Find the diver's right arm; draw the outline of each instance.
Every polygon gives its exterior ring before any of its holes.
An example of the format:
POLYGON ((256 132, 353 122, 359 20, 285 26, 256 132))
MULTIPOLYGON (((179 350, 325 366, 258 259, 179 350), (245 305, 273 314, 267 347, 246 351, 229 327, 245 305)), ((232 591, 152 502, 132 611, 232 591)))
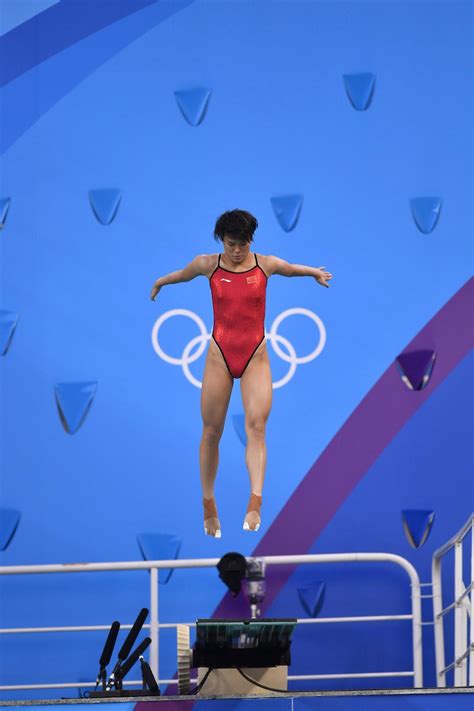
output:
POLYGON ((158 293, 163 286, 173 284, 189 281, 200 275, 208 275, 215 260, 214 255, 198 255, 187 265, 182 269, 170 273, 164 276, 158 278, 155 282, 151 291, 151 300, 155 300, 158 293))

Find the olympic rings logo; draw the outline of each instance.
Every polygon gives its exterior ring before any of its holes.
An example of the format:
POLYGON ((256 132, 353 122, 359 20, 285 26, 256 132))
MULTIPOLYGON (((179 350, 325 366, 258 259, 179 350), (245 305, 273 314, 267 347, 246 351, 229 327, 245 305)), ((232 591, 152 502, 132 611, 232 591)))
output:
MULTIPOLYGON (((294 307, 284 311, 275 318, 269 331, 265 333, 267 341, 271 343, 274 351, 281 359, 289 364, 288 372, 279 380, 272 384, 274 389, 284 386, 290 381, 294 374, 298 365, 307 363, 318 357, 324 348, 326 341, 326 329, 320 317, 310 310, 302 307, 294 307), (291 342, 286 338, 277 333, 278 328, 284 320, 293 315, 302 315, 307 317, 315 323, 319 332, 319 341, 315 349, 306 356, 297 356, 295 349, 291 342)), ((164 313, 158 318, 153 327, 151 337, 153 347, 158 356, 168 363, 181 366, 184 374, 190 383, 198 388, 202 388, 202 383, 191 372, 189 366, 203 354, 207 343, 210 339, 212 334, 207 332, 206 326, 200 317, 191 310, 183 309, 174 309, 164 313), (186 345, 180 358, 174 357, 168 354, 162 349, 158 337, 159 331, 164 322, 175 316, 185 316, 195 322, 200 332, 197 336, 191 339, 186 345), (192 351, 197 346, 196 351, 192 351)))

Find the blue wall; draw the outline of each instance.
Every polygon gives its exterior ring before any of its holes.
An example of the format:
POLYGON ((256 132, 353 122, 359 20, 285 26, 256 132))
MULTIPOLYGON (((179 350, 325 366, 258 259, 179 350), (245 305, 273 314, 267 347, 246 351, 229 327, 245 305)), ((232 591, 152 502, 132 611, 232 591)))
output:
MULTIPOLYGON (((3 92, 1 198, 12 198, 0 240, 3 268, 2 309, 19 314, 18 326, 2 365, 2 507, 22 510, 18 531, 0 560, 3 565, 139 559, 138 532, 170 532, 182 537, 181 558, 217 557, 232 549, 248 555, 271 527, 308 471, 399 354, 471 278, 471 88, 465 68, 470 59, 470 5, 466 2, 216 2, 204 1, 76 2, 63 0, 29 18, 12 18, 0 42, 3 92), (249 490, 243 450, 231 418, 243 412, 237 383, 222 441, 217 494, 224 534, 220 542, 203 536, 197 453, 200 435, 199 390, 186 379, 181 368, 159 359, 150 339, 157 317, 174 308, 191 309, 212 329, 210 290, 204 278, 162 290, 154 304, 148 297, 154 279, 189 262, 195 254, 217 250, 211 234, 217 215, 235 207, 251 210, 259 220, 254 250, 298 263, 326 266, 334 275, 330 290, 321 289, 312 279, 271 278, 268 291, 267 330, 280 313, 295 306, 309 309, 323 321, 328 338, 320 357, 298 367, 291 381, 276 390, 268 431, 268 463, 262 528, 258 538, 240 530, 249 490), (97 381, 97 392, 83 425, 71 436, 61 425, 54 393, 56 383, 97 381), (173 93, 197 87, 211 90, 207 111, 198 127, 186 123, 173 93), (353 109, 342 75, 369 71, 376 76, 373 98, 366 112, 353 109), (89 190, 117 187, 123 194, 115 219, 107 227, 98 222, 89 203, 89 190), (410 212, 410 199, 435 195, 443 201, 433 232, 423 235, 410 212), (283 231, 272 208, 271 197, 302 195, 300 218, 292 231, 283 231)), ((466 353, 436 381, 443 363, 436 363, 432 382, 423 393, 405 393, 423 402, 356 485, 312 545, 294 553, 382 549, 409 557, 427 582, 432 552, 459 528, 472 510, 472 358, 466 353), (411 507, 436 511, 432 535, 422 550, 411 550, 401 529, 400 511, 411 507)), ((117 618, 129 622, 147 601, 147 575, 122 574, 1 580, 1 626, 107 624, 117 618)), ((1 684, 93 678, 103 634, 60 636, 38 637, 2 636, 1 684)), ((349 671, 410 667, 408 630, 401 625, 374 629, 373 649, 362 659, 358 649, 368 630, 351 629, 343 652, 341 632, 326 628, 310 640, 306 632, 296 639, 293 673, 349 671)), ((324 615, 409 611, 404 577, 365 568, 355 572, 340 568, 314 571, 327 585, 324 615)), ((189 600, 188 572, 177 573, 160 591, 164 621, 212 615, 225 589, 212 571, 193 574, 198 590, 189 600)), ((314 349, 319 338, 313 322, 298 315, 282 323, 280 332, 302 356, 314 349)), ((188 319, 173 318, 160 330, 160 344, 176 357, 199 331, 188 319)), ((267 613, 301 615, 294 574, 277 594, 267 613)), ((161 674, 170 677, 176 668, 171 634, 165 634, 161 674)), ((434 684, 431 629, 425 628, 425 683, 434 684)), ((289 367, 269 348, 275 382, 289 367)), ((426 347, 442 350, 449 336, 439 331, 426 347)), ((204 356, 190 366, 195 378, 202 378, 204 356)))

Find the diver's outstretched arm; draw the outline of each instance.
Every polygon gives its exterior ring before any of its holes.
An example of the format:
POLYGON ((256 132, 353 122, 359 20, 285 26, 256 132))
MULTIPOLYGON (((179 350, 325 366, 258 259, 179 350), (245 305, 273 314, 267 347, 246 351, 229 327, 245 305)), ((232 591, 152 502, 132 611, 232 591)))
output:
POLYGON ((332 274, 326 270, 325 266, 319 267, 315 267, 303 265, 292 264, 280 258, 273 256, 267 256, 265 259, 265 270, 268 275, 275 274, 289 277, 300 276, 312 276, 321 286, 329 287, 328 281, 332 278, 332 274))
POLYGON ((213 255, 198 255, 187 265, 182 269, 170 273, 157 279, 154 284, 151 291, 151 300, 155 300, 158 293, 163 286, 171 284, 175 284, 189 281, 198 276, 207 274, 214 260, 213 255))

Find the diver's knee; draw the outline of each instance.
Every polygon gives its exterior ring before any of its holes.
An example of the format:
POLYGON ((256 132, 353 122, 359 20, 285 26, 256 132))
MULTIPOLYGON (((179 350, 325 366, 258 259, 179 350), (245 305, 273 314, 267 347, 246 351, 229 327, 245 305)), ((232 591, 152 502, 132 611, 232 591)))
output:
POLYGON ((213 446, 218 444, 220 440, 222 433, 222 428, 217 427, 214 425, 204 425, 203 428, 202 437, 201 441, 205 444, 209 446, 213 446))
POLYGON ((266 418, 259 416, 251 416, 246 418, 246 422, 245 424, 247 436, 257 439, 265 439, 266 423, 266 418))

